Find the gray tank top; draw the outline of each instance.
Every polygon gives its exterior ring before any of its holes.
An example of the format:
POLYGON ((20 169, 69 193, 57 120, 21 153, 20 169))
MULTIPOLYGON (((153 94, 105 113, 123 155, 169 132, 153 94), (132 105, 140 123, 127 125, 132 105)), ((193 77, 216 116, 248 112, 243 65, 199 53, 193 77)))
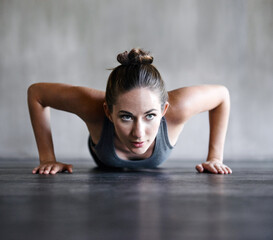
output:
POLYGON ((168 134, 166 121, 164 117, 161 120, 160 126, 155 140, 155 145, 154 150, 152 154, 149 158, 138 160, 125 160, 118 157, 115 150, 114 143, 114 126, 112 122, 105 116, 104 124, 101 137, 97 145, 95 145, 92 141, 90 136, 89 141, 89 149, 94 159, 99 166, 98 161, 104 165, 108 167, 127 168, 155 168, 166 160, 170 154, 173 147, 170 143, 168 138, 168 134), (91 144, 95 150, 95 153, 91 148, 91 144))

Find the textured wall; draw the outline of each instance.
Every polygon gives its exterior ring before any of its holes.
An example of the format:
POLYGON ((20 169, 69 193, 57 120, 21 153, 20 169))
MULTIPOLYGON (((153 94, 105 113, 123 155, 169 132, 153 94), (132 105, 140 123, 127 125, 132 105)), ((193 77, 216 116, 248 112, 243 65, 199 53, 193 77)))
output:
MULTIPOLYGON (((26 92, 29 84, 40 81, 61 82, 104 89, 109 72, 107 69, 117 65, 115 58, 118 53, 138 46, 151 51, 155 59, 154 63, 158 68, 166 82, 168 89, 199 84, 224 84, 230 89, 232 104, 230 123, 226 144, 225 157, 231 159, 273 158, 273 129, 272 125, 273 119, 272 105, 273 99, 273 0, 167 0, 142 0, 138 1, 118 0, 114 1, 100 0, 0 0, 0 157, 37 157, 37 151, 29 119, 26 101, 26 92)), ((79 118, 63 112, 52 111, 52 125, 57 157, 89 157, 86 143, 88 134, 85 126, 79 118)), ((193 118, 186 126, 172 155, 173 158, 205 158, 207 153, 208 135, 208 115, 204 113, 193 118)))

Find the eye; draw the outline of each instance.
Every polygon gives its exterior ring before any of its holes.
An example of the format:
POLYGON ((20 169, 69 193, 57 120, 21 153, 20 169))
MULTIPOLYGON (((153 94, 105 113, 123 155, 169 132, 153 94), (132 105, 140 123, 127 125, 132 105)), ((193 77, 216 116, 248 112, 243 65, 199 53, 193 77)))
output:
POLYGON ((121 115, 120 118, 124 121, 131 121, 132 120, 132 116, 130 115, 121 115))
POLYGON ((156 115, 154 114, 148 114, 147 116, 146 114, 146 119, 149 120, 153 120, 156 115))

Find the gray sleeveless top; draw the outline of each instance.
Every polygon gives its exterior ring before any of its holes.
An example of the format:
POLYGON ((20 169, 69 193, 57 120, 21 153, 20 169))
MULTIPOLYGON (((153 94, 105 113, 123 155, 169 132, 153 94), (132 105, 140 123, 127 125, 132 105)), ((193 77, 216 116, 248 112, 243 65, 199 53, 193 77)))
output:
POLYGON ((104 124, 101 137, 97 145, 92 142, 91 136, 88 141, 89 147, 90 152, 94 159, 97 164, 103 166, 109 167, 124 168, 154 168, 161 164, 167 159, 173 148, 170 143, 168 138, 167 125, 164 116, 161 120, 160 126, 155 140, 155 145, 154 150, 152 154, 149 158, 138 160, 125 160, 118 157, 115 150, 114 143, 114 126, 112 122, 105 116, 104 124), (94 152, 91 147, 92 145, 95 150, 94 152))

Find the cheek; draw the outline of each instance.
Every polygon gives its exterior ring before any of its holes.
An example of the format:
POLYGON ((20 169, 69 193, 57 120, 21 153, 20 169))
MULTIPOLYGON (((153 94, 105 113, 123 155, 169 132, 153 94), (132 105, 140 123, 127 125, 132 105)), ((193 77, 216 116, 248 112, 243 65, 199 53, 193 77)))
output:
POLYGON ((146 130, 146 134, 152 136, 156 136, 159 128, 160 122, 161 121, 156 121, 152 122, 150 125, 149 123, 146 129, 148 130, 146 130))
POLYGON ((120 137, 125 137, 129 135, 130 133, 131 128, 129 124, 122 124, 116 123, 115 126, 115 130, 116 134, 120 137))

